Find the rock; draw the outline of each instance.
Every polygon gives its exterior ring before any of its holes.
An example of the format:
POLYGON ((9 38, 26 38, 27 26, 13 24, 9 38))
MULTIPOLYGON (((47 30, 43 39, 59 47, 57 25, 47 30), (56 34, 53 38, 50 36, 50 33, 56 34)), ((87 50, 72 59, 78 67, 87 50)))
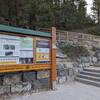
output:
POLYGON ((77 75, 79 71, 79 68, 74 68, 74 74, 77 75))
POLYGON ((85 67, 89 67, 90 65, 90 63, 84 63, 85 67))
POLYGON ((38 88, 39 90, 42 86, 39 80, 34 80, 36 81, 33 81, 32 85, 32 89, 36 91, 38 91, 38 88))
POLYGON ((19 93, 23 91, 23 87, 22 83, 18 83, 20 84, 17 84, 13 85, 15 84, 11 85, 11 93, 19 93))
POLYGON ((36 72, 34 71, 30 72, 23 72, 23 81, 28 82, 26 81, 31 81, 36 80, 36 72))
POLYGON ((60 70, 64 68, 64 64, 60 63, 57 63, 57 70, 60 70))
POLYGON ((49 78, 43 78, 45 79, 41 79, 39 80, 41 85, 41 89, 49 89, 49 82, 50 82, 49 78))
POLYGON ((10 93, 10 86, 0 86, 0 94, 3 94, 10 93))
POLYGON ((74 75, 74 69, 73 68, 69 68, 69 72, 68 76, 70 76, 70 77, 74 75))
POLYGON ((8 85, 15 84, 21 82, 21 74, 6 74, 3 79, 3 85, 8 85))
POLYGON ((74 81, 74 77, 76 76, 67 76, 67 82, 71 82, 74 81))
POLYGON ((64 76, 62 77, 58 77, 58 83, 61 84, 65 83, 66 81, 66 77, 64 76))
POLYGON ((58 70, 57 71, 57 76, 63 77, 61 76, 66 76, 66 70, 62 69, 58 70))
POLYGON ((67 68, 73 68, 73 62, 68 62, 64 63, 64 66, 67 68))
POLYGON ((31 90, 32 85, 30 84, 32 83, 26 82, 22 82, 24 83, 14 84, 16 85, 11 85, 11 92, 14 93, 18 93, 27 91, 31 90))
POLYGON ((74 68, 78 68, 79 67, 79 63, 78 62, 74 62, 73 65, 74 68))
POLYGON ((96 63, 97 62, 97 58, 95 57, 93 57, 93 63, 96 63))
POLYGON ((24 92, 25 91, 30 91, 32 87, 31 83, 27 82, 24 82, 22 86, 24 92))
POLYGON ((32 89, 36 91, 44 90, 48 90, 49 88, 50 83, 49 85, 50 79, 48 78, 44 78, 40 79, 33 81, 32 85, 32 89))

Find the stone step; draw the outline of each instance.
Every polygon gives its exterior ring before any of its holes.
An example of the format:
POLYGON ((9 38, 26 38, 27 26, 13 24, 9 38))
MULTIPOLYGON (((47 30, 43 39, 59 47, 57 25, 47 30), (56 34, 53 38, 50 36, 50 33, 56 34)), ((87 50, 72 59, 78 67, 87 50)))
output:
POLYGON ((100 87, 100 82, 95 81, 87 79, 76 77, 75 80, 79 82, 92 85, 98 87, 100 87))
POLYGON ((93 65, 96 67, 100 67, 100 61, 96 63, 93 65))
POLYGON ((81 74, 88 75, 98 77, 100 77, 100 73, 95 72, 83 71, 79 73, 81 74))
POLYGON ((93 76, 82 74, 78 74, 77 77, 85 79, 88 79, 94 81, 100 82, 100 77, 93 76))
POLYGON ((86 84, 89 84, 100 87, 100 68, 98 67, 91 67, 93 68, 89 67, 91 68, 84 68, 83 71, 82 71, 78 74, 77 75, 75 78, 75 80, 86 84))
POLYGON ((84 68, 83 71, 93 72, 100 73, 100 68, 84 68))

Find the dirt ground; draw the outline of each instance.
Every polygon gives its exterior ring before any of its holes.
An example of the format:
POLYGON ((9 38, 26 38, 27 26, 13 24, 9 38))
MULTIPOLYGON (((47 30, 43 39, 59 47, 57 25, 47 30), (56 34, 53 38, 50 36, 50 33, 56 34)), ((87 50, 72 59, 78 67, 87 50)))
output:
POLYGON ((11 100, 100 100, 100 88, 98 87, 93 86, 89 85, 81 84, 83 83, 74 82, 72 83, 68 83, 60 85, 57 86, 57 90, 55 91, 51 91, 36 93, 30 94, 26 94, 22 96, 17 96, 19 95, 15 96, 13 96, 13 97, 9 99, 11 100))

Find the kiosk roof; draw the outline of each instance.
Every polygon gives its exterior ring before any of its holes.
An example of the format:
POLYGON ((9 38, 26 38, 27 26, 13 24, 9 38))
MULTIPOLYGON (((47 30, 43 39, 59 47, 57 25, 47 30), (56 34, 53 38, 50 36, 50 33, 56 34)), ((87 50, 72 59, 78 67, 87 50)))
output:
POLYGON ((0 25, 0 31, 4 32, 8 32, 21 34, 32 35, 46 37, 51 37, 51 33, 47 32, 36 31, 34 30, 29 29, 21 28, 10 26, 4 25, 0 25))

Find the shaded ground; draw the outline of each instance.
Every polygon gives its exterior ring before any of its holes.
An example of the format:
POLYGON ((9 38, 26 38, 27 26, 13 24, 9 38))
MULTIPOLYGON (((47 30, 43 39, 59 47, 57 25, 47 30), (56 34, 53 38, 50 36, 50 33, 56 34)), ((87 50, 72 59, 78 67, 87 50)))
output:
POLYGON ((100 88, 88 85, 81 84, 81 83, 74 82, 70 84, 66 84, 58 86, 58 87, 57 91, 50 91, 46 92, 36 93, 29 95, 29 94, 22 96, 18 97, 14 97, 11 99, 9 100, 100 100, 100 88))

